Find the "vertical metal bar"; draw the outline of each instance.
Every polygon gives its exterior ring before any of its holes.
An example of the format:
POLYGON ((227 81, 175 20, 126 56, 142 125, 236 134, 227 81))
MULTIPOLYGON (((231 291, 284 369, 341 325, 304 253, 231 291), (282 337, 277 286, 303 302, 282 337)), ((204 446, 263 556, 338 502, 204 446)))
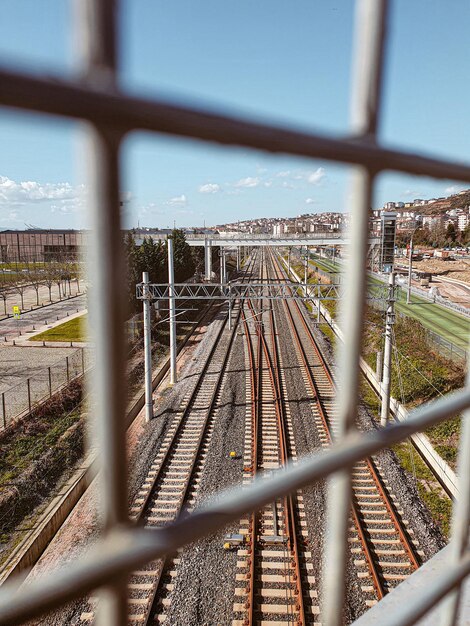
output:
POLYGON ((70 357, 66 356, 66 379, 68 384, 70 381, 70 373, 69 362, 69 358, 70 357))
MULTIPOLYGON (((101 467, 100 495, 103 532, 107 535, 114 527, 128 524, 127 503, 127 479, 125 425, 126 389, 124 376, 125 354, 125 302, 121 279, 125 274, 120 209, 120 184, 119 151, 122 133, 110 127, 87 126, 85 131, 88 144, 87 159, 91 233, 88 258, 90 275, 93 275, 90 302, 91 327, 94 331, 96 371, 93 377, 95 410, 94 441, 98 444, 101 467)), ((117 58, 117 0, 75 0, 80 17, 78 38, 84 45, 83 78, 85 83, 96 88, 116 86, 117 58)), ((96 618, 98 626, 124 626, 127 622, 127 604, 126 579, 122 578, 101 591, 96 618)))
POLYGON ((387 424, 390 406, 390 396, 392 357, 392 328, 394 321, 394 293, 395 275, 392 271, 389 278, 389 287, 386 317, 385 340, 383 366, 381 406, 381 426, 385 427, 387 424))
MULTIPOLYGON (((462 417, 462 424, 459 447, 457 472, 459 492, 459 498, 454 501, 451 531, 449 566, 456 564, 468 553, 468 547, 470 516, 470 410, 466 410, 462 417)), ((456 590, 450 593, 443 601, 441 622, 442 626, 452 626, 456 624, 461 594, 461 585, 456 590)), ((467 371, 466 386, 470 389, 470 371, 467 371)))
POLYGON ((237 245, 236 250, 236 267, 238 273, 240 270, 240 247, 241 246, 237 245))
POLYGON ((219 252, 220 260, 220 284, 222 285, 224 284, 223 273, 223 247, 221 247, 219 252))
POLYGON ((48 367, 48 374, 49 390, 49 394, 51 398, 52 396, 52 382, 51 369, 52 368, 48 367))
POLYGON ((167 240, 168 244, 168 259, 169 281, 169 313, 170 321, 169 319, 170 331, 170 383, 174 385, 177 381, 176 358, 176 329, 175 306, 174 275, 174 265, 173 242, 173 238, 169 236, 167 240))
POLYGON ((228 299, 228 327, 230 331, 232 327, 232 300, 230 296, 228 299))
POLYGON ((6 427, 6 407, 5 398, 5 394, 3 391, 2 396, 2 410, 3 426, 4 430, 6 427))
MULTIPOLYGON (((369 210, 372 203, 372 189, 374 174, 358 166, 353 172, 350 241, 350 257, 346 269, 346 278, 343 282, 343 298, 340 311, 340 323, 345 339, 340 349, 338 417, 340 439, 355 428, 356 409, 359 386, 359 368, 366 287, 366 269, 369 210)), ((387 4, 386 0, 358 0, 356 8, 355 33, 355 62, 353 76, 351 122, 353 131, 374 141, 377 127, 379 106, 387 4)), ((332 476, 329 482, 328 499, 328 514, 329 526, 326 541, 323 575, 324 598, 322 623, 326 626, 340 626, 344 607, 347 554, 347 545, 351 492, 351 476, 349 470, 343 470, 332 476)))
POLYGON ((145 418, 148 423, 153 417, 152 379, 151 343, 151 321, 150 314, 149 279, 148 272, 143 272, 142 280, 144 285, 143 290, 144 299, 143 300, 143 314, 144 336, 144 370, 145 392, 145 418))
POLYGON ((32 405, 31 402, 31 393, 30 384, 30 380, 28 377, 27 382, 27 386, 28 404, 29 412, 31 412, 32 405))

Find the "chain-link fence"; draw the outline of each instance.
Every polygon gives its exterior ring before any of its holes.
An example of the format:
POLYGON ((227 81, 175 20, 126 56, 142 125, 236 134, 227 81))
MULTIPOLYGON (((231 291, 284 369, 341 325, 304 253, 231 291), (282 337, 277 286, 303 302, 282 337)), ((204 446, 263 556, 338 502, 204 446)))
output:
POLYGON ((43 369, 37 374, 1 393, 0 422, 0 429, 5 428, 21 417, 26 415, 43 402, 49 398, 72 381, 83 375, 92 366, 92 351, 84 348, 79 348, 64 358, 62 358, 52 365, 43 369))

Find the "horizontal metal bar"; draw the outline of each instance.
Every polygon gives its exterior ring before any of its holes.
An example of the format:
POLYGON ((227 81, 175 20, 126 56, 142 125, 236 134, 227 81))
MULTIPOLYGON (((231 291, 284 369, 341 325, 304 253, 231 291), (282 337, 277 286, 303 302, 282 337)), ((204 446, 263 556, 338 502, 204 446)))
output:
POLYGON ((357 136, 336 139, 307 132, 301 132, 278 126, 254 123, 238 117, 213 113, 206 110, 178 105, 159 98, 148 100, 124 94, 117 89, 98 89, 84 83, 68 81, 61 78, 53 78, 16 73, 7 69, 0 69, 0 104, 16 108, 87 120, 104 127, 111 126, 124 132, 139 129, 203 140, 223 145, 236 145, 274 153, 281 153, 347 163, 363 165, 371 171, 394 170, 411 174, 470 182, 470 166, 463 164, 381 147, 369 138, 357 136))
MULTIPOLYGON (((276 472, 271 478, 255 480, 250 486, 220 493, 204 507, 189 515, 180 517, 172 524, 156 530, 141 529, 116 530, 107 538, 96 545, 90 555, 62 570, 60 577, 53 573, 29 584, 27 594, 15 595, 17 589, 14 583, 0 587, 0 624, 10 624, 35 617, 48 610, 110 582, 154 559, 158 558, 200 538, 214 532, 247 513, 263 506, 286 494, 325 478, 335 472, 352 467, 355 463, 407 438, 461 412, 470 405, 470 390, 466 389, 448 395, 411 412, 409 420, 391 425, 385 429, 349 434, 341 441, 326 449, 304 458, 295 466, 276 472)), ((461 577, 470 571, 470 563, 465 562, 460 568, 466 568, 461 577)))

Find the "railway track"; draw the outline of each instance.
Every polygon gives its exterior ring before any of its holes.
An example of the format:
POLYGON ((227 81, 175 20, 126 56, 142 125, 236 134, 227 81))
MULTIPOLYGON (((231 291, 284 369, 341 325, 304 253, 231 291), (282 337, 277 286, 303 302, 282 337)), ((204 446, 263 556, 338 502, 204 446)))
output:
MULTIPOLYGON (((371 606, 420 566, 420 558, 416 541, 412 540, 413 531, 407 528, 408 522, 401 518, 402 513, 394 502, 395 498, 388 490, 387 481, 381 478, 379 465, 371 458, 354 465, 352 476, 352 501, 349 540, 366 606, 371 606)), ((335 439, 337 428, 337 415, 335 405, 336 386, 330 370, 316 342, 301 306, 296 301, 287 300, 277 307, 278 315, 286 315, 307 392, 311 399, 311 410, 322 446, 326 447, 335 439)), ((284 274, 273 255, 271 258, 276 279, 284 280, 284 274)))
MULTIPOLYGON (((218 403, 227 373, 227 366, 235 336, 237 324, 229 332, 227 321, 227 305, 221 308, 216 318, 219 328, 211 350, 201 366, 194 384, 182 399, 179 409, 166 432, 156 455, 130 509, 131 521, 153 528, 164 526, 186 511, 192 510, 218 410, 218 403)), ((150 622, 161 623, 166 622, 166 615, 178 570, 179 556, 175 555, 148 563, 145 567, 132 573, 128 581, 128 625, 144 625, 150 622)), ((87 609, 80 614, 81 623, 94 623, 97 599, 89 598, 87 609)), ((248 276, 252 270, 252 263, 247 270, 248 276)), ((241 313, 238 309, 237 320, 241 313)))
MULTIPOLYGON (((319 611, 312 565, 309 560, 311 555, 307 548, 307 534, 302 492, 298 492, 276 501, 240 522, 240 537, 245 537, 237 553, 236 583, 232 626, 259 624, 314 624, 319 611)), ((271 303, 265 311, 261 300, 259 310, 252 302, 248 302, 248 316, 242 313, 245 339, 248 402, 244 457, 245 485, 259 474, 265 479, 289 461, 297 462, 289 409, 285 401, 287 396, 279 355, 278 339, 271 303)))

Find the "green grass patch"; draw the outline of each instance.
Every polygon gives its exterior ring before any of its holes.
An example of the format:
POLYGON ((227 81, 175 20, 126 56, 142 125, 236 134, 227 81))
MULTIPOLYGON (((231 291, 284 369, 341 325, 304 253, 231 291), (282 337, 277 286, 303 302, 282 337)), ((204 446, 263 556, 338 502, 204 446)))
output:
POLYGON ((414 448, 409 442, 404 442, 393 447, 393 450, 397 457, 400 463, 407 473, 416 478, 416 485, 420 497, 427 507, 433 519, 437 524, 445 536, 449 538, 452 509, 452 500, 444 493, 431 472, 414 448))
POLYGON ((68 342, 72 341, 79 342, 86 342, 88 337, 87 328, 87 315, 83 315, 75 318, 48 330, 33 336, 29 339, 33 341, 47 341, 68 342))

